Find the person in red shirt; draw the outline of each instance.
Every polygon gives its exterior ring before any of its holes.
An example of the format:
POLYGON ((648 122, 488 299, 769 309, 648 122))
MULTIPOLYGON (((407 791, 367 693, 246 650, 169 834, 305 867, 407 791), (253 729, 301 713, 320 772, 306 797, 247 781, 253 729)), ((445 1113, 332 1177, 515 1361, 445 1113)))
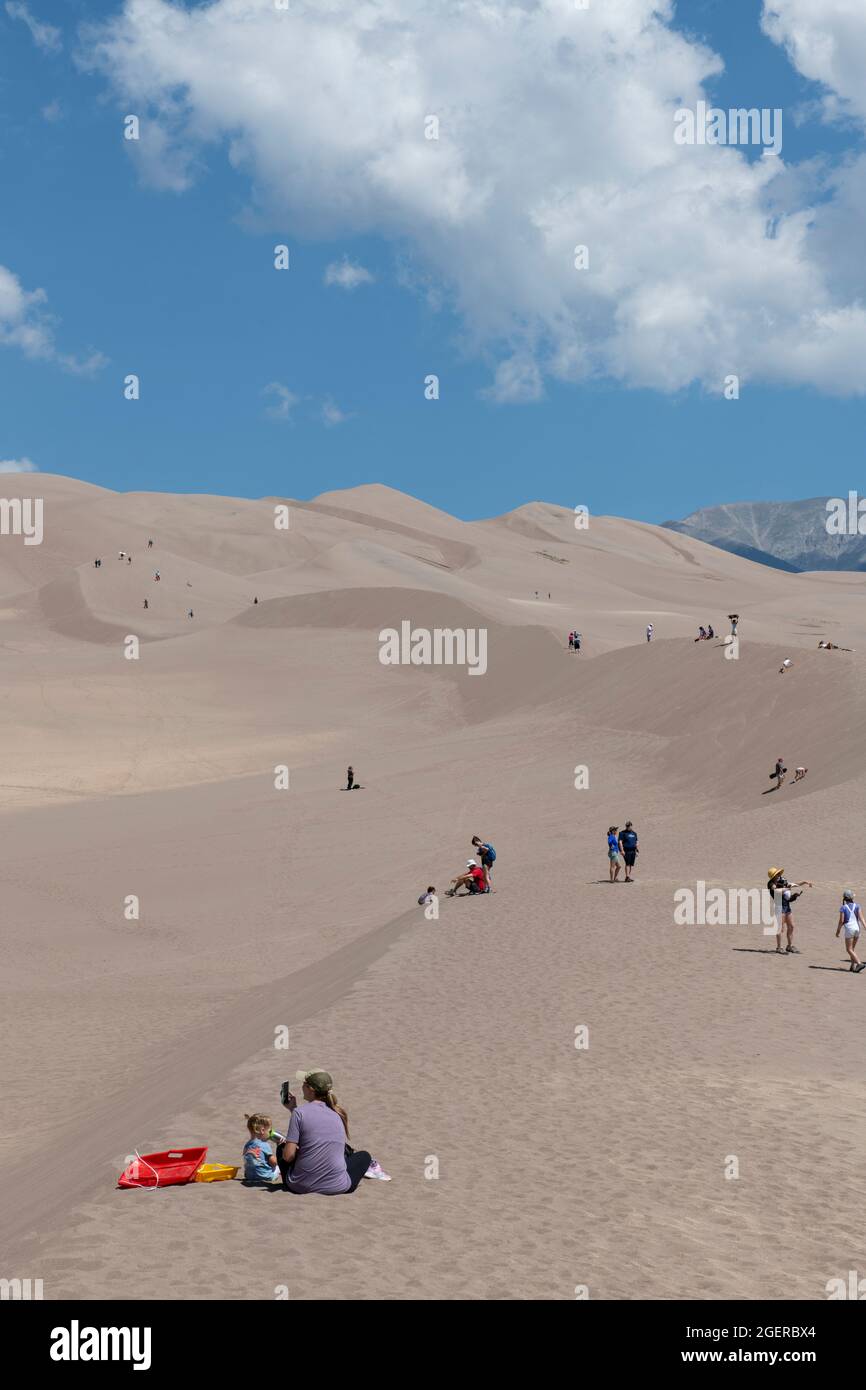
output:
POLYGON ((466 872, 451 881, 451 887, 446 891, 446 895, 451 896, 456 895, 458 889, 462 886, 467 888, 470 893, 485 892, 486 888, 484 871, 475 861, 467 861, 466 872))

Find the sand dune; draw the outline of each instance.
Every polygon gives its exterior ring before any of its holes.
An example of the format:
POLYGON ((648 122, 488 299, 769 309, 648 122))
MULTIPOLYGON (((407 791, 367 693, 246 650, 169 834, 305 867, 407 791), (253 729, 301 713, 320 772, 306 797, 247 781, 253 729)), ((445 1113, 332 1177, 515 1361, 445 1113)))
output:
POLYGON ((856 574, 786 575, 655 527, 609 517, 576 532, 569 509, 535 502, 506 516, 469 524, 378 484, 298 502, 113 493, 63 478, 7 475, 6 496, 44 497, 44 543, 0 542, 2 690, 0 805, 4 833, 2 1219, 8 1272, 45 1279, 45 1297, 224 1298, 227 1271, 255 1268, 231 1283, 229 1297, 268 1298, 284 1283, 294 1298, 572 1298, 579 1282, 600 1298, 814 1298, 861 1257, 839 1176, 864 1137, 860 978, 849 975, 833 931, 842 886, 866 890, 856 814, 866 775, 864 578, 856 574), (145 1194, 113 1188, 127 1153, 207 1141, 214 1159, 238 1161, 245 1110, 278 1110, 279 1082, 307 1064, 327 1065, 351 1114, 353 1143, 370 1148, 394 1177, 343 1202, 292 1201, 230 1184, 145 1194), (801 957, 778 958, 760 926, 676 926, 673 893, 684 886, 761 887, 770 862, 816 884, 796 908, 801 957), (379 631, 406 621, 418 628, 485 629, 488 669, 381 664, 379 631), (427 922, 414 899, 460 870, 475 832, 496 843, 495 896, 441 901, 440 921, 427 922), (642 836, 636 884, 608 884, 604 831, 630 816, 642 836), (46 1183, 20 1145, 22 1115, 47 1113, 53 1150, 64 1156, 64 1183, 46 1183), (701 621, 724 633, 732 610, 741 613, 739 656, 691 639, 701 621), (768 792, 775 755, 810 767, 805 783, 768 792), (290 530, 275 531, 273 507, 291 506, 290 530), (364 790, 340 790, 350 760, 364 790), (576 625, 585 641, 576 657, 564 639, 576 625), (817 651, 824 635, 857 651, 817 651), (290 768, 290 790, 273 786, 279 765, 290 768), (123 655, 128 636, 141 639, 137 661, 123 655), (123 915, 129 894, 140 899, 138 920, 123 915), (273 1046, 280 1027, 290 1028, 288 1052, 273 1046), (574 1048, 579 1026, 589 1028, 589 1049, 574 1048), (741 1177, 723 1176, 732 1153, 741 1177))

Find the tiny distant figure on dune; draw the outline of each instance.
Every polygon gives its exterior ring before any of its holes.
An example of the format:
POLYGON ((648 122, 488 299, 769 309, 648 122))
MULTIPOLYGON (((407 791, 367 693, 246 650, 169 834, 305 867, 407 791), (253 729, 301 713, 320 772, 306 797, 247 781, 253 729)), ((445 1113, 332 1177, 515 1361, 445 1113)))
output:
POLYGON ((866 963, 862 963, 857 955, 856 950, 864 920, 861 907, 855 900, 853 892, 845 889, 840 910, 839 919, 835 934, 837 939, 844 928, 844 943, 850 961, 849 972, 859 973, 866 967, 866 963))
POLYGON ((619 847, 617 826, 610 826, 608 831, 607 838, 610 883, 617 881, 623 862, 619 847))
POLYGON ((347 783, 346 790, 350 791, 350 790, 354 789, 354 774, 352 766, 349 766, 347 770, 347 783))
POLYGON ((153 539, 148 539, 147 546, 148 549, 152 549, 154 544, 153 539))
POLYGON ((255 596, 253 600, 253 605, 257 605, 259 601, 257 596, 255 596))
POLYGON ((693 640, 696 642, 706 640, 707 636, 707 630, 702 626, 700 626, 698 636, 693 640))
POLYGON ((194 619, 194 613, 192 609, 191 608, 188 612, 188 618, 192 619, 193 617, 194 619))
POLYGON ((792 784, 798 782, 804 778, 808 771, 808 768, 804 767, 797 767, 795 770, 795 775, 792 780, 792 784))
POLYGON ((779 669, 779 673, 783 674, 787 671, 792 668, 793 663, 790 658, 786 658, 779 669))
POLYGON ((127 558, 127 552, 120 551, 118 554, 118 560, 122 560, 127 558))
POLYGON ((574 650, 579 653, 581 649, 581 644, 582 638, 580 633, 576 632, 574 634, 574 650))
POLYGON ((715 635, 712 625, 709 625, 707 631, 707 640, 714 639, 715 635))
POLYGON ((128 554, 127 559, 127 563, 130 564, 132 563, 132 556, 128 554))
POLYGON ((775 768, 770 775, 770 779, 776 778, 776 789, 780 788, 782 784, 782 779, 788 769, 783 765, 783 761, 780 756, 776 762, 775 768))
POLYGON ((646 641, 651 642, 653 635, 654 631, 654 627, 652 623, 649 623, 646 628, 646 641))
POLYGON ((818 641, 818 649, 831 650, 840 650, 850 652, 854 650, 849 648, 841 647, 829 641, 818 641))
POLYGON ((436 894, 435 886, 428 886, 425 892, 420 895, 418 899, 418 904, 422 906, 427 906, 432 902, 436 894))
POLYGON ((491 844, 481 841, 479 837, 474 836, 471 841, 475 854, 480 858, 484 876, 485 885, 488 891, 493 891, 491 883, 491 870, 497 856, 494 848, 491 844))
POLYGON ((159 582, 161 578, 159 570, 155 571, 153 578, 155 582, 159 582))
POLYGON ((149 608, 149 603, 147 598, 145 598, 143 602, 143 606, 144 610, 149 608))
POLYGON ((573 650, 574 646, 574 633, 570 631, 568 639, 568 645, 570 650, 573 650))
POLYGON ((731 623, 731 636, 736 638, 739 619, 739 614, 728 614, 728 618, 731 623))
POLYGON ((101 567, 101 559, 95 559, 94 562, 94 567, 97 568, 101 567))

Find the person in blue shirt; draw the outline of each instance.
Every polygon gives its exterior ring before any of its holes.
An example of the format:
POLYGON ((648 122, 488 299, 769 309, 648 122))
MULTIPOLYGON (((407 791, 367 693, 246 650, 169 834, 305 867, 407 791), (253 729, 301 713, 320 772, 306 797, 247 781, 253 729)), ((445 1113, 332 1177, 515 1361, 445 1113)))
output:
POLYGON ((495 892, 490 881, 491 870, 497 856, 494 847, 486 842, 482 842, 478 836, 474 836, 471 841, 475 854, 480 857, 482 867, 484 874, 484 881, 487 891, 495 892))
POLYGON ((276 1156, 271 1142, 272 1124, 271 1118, 257 1113, 245 1116, 250 1136, 243 1148, 244 1181, 258 1185, 268 1184, 280 1179, 276 1156))
POLYGON ((608 832, 607 839, 609 860, 610 880, 612 882, 617 881, 622 864, 622 859, 620 855, 616 826, 610 826, 608 832))
POLYGON ((638 837, 632 826, 630 819, 625 825, 624 829, 619 833, 618 842, 625 865, 624 883, 634 881, 633 873, 636 855, 638 851, 638 837))

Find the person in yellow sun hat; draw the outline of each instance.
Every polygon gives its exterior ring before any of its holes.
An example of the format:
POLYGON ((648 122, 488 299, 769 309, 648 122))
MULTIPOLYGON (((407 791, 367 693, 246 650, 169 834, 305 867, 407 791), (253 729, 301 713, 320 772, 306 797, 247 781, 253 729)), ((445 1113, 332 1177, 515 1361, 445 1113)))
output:
POLYGON ((814 886, 810 881, 801 881, 795 884, 790 883, 784 876, 784 868, 772 867, 768 868, 768 891, 773 899, 777 926, 775 951, 779 954, 801 954, 793 944, 794 923, 791 911, 792 905, 802 894, 794 890, 814 886), (783 951, 782 944, 782 936, 787 932, 787 944, 783 951))

